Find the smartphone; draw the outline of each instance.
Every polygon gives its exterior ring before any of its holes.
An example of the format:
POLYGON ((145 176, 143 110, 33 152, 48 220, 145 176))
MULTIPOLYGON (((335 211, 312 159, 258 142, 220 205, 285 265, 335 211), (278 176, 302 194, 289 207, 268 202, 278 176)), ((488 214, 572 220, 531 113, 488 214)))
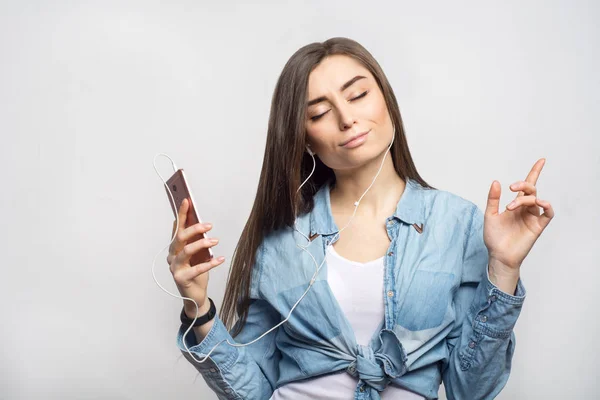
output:
MULTIPOLYGON (((165 189, 176 220, 178 212, 184 199, 187 198, 189 206, 186 221, 186 228, 195 224, 202 222, 198 214, 196 205, 183 169, 178 169, 166 182, 176 203, 173 203, 167 187, 165 189)), ((190 264, 193 266, 203 262, 206 262, 213 258, 213 253, 211 248, 206 248, 199 251, 191 257, 190 264)), ((207 236, 203 232, 192 237, 188 242, 189 244, 207 236)))

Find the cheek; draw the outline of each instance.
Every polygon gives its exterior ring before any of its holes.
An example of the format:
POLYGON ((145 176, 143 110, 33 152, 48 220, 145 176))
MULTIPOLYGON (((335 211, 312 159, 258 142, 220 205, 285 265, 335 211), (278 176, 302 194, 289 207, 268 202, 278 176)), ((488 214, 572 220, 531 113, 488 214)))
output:
POLYGON ((307 139, 312 143, 314 148, 321 148, 326 140, 326 138, 330 135, 331 129, 325 122, 320 124, 314 125, 309 128, 307 123, 306 132, 307 139))
POLYGON ((383 96, 380 95, 369 104, 368 108, 368 112, 371 117, 368 118, 382 125, 387 121, 388 117, 388 112, 385 101, 384 102, 383 96))

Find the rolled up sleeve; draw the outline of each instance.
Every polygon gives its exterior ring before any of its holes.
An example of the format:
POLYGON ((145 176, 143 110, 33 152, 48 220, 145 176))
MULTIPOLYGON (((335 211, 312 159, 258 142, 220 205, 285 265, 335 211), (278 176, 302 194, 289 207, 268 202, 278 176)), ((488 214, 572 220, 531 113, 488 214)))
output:
POLYGON ((185 343, 189 349, 189 354, 184 345, 184 334, 187 329, 184 325, 180 327, 177 336, 177 345, 184 356, 201 374, 209 387, 216 393, 219 399, 237 400, 268 399, 274 390, 279 374, 279 362, 281 355, 274 341, 279 328, 275 329, 254 343, 244 346, 232 346, 225 342, 236 343, 249 343, 260 336, 281 321, 281 315, 266 301, 261 299, 256 288, 260 280, 258 265, 253 271, 248 316, 240 332, 234 340, 217 313, 214 319, 214 323, 210 330, 200 343, 196 343, 196 338, 192 329, 185 337, 185 343), (217 346, 203 363, 202 361, 215 346, 217 346))
POLYGON ((503 292, 490 281, 488 267, 489 255, 483 239, 483 212, 473 203, 469 226, 465 235, 461 283, 454 297, 453 303, 456 313, 456 322, 447 339, 449 351, 449 361, 443 366, 442 377, 448 399, 494 399, 507 383, 511 369, 511 363, 516 343, 514 329, 526 296, 526 290, 521 279, 518 280, 516 291, 513 295, 503 292))

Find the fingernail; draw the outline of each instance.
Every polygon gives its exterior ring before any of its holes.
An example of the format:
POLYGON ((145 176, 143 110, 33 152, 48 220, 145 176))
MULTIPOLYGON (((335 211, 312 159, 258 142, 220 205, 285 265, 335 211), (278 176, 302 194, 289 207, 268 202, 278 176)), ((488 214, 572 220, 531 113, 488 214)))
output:
POLYGON ((216 259, 219 261, 224 261, 225 257, 221 256, 216 259))
POLYGON ((210 241, 212 243, 218 243, 219 239, 215 238, 211 238, 210 241))
POLYGON ((212 226, 212 224, 210 223, 204 223, 204 226, 207 228, 211 228, 212 226))

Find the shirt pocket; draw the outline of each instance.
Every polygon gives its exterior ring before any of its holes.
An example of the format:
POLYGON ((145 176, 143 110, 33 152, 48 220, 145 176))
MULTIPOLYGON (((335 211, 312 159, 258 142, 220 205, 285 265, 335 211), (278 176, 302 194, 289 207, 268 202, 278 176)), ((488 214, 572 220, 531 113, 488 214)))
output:
MULTIPOLYGON (((287 321, 282 325, 285 331, 298 340, 318 342, 326 341, 341 334, 339 318, 337 310, 334 302, 328 291, 329 289, 326 281, 322 280, 317 280, 312 286, 306 295, 298 304, 287 321)), ((278 294, 278 300, 282 310, 287 310, 283 313, 284 319, 289 311, 302 295, 307 287, 306 283, 283 291, 278 294)))
POLYGON ((454 282, 455 275, 453 273, 427 270, 417 270, 409 287, 405 295, 404 302, 400 304, 400 309, 397 314, 398 318, 397 323, 412 331, 417 331, 434 328, 438 326, 442 323, 451 304, 452 298, 452 289, 454 282))

